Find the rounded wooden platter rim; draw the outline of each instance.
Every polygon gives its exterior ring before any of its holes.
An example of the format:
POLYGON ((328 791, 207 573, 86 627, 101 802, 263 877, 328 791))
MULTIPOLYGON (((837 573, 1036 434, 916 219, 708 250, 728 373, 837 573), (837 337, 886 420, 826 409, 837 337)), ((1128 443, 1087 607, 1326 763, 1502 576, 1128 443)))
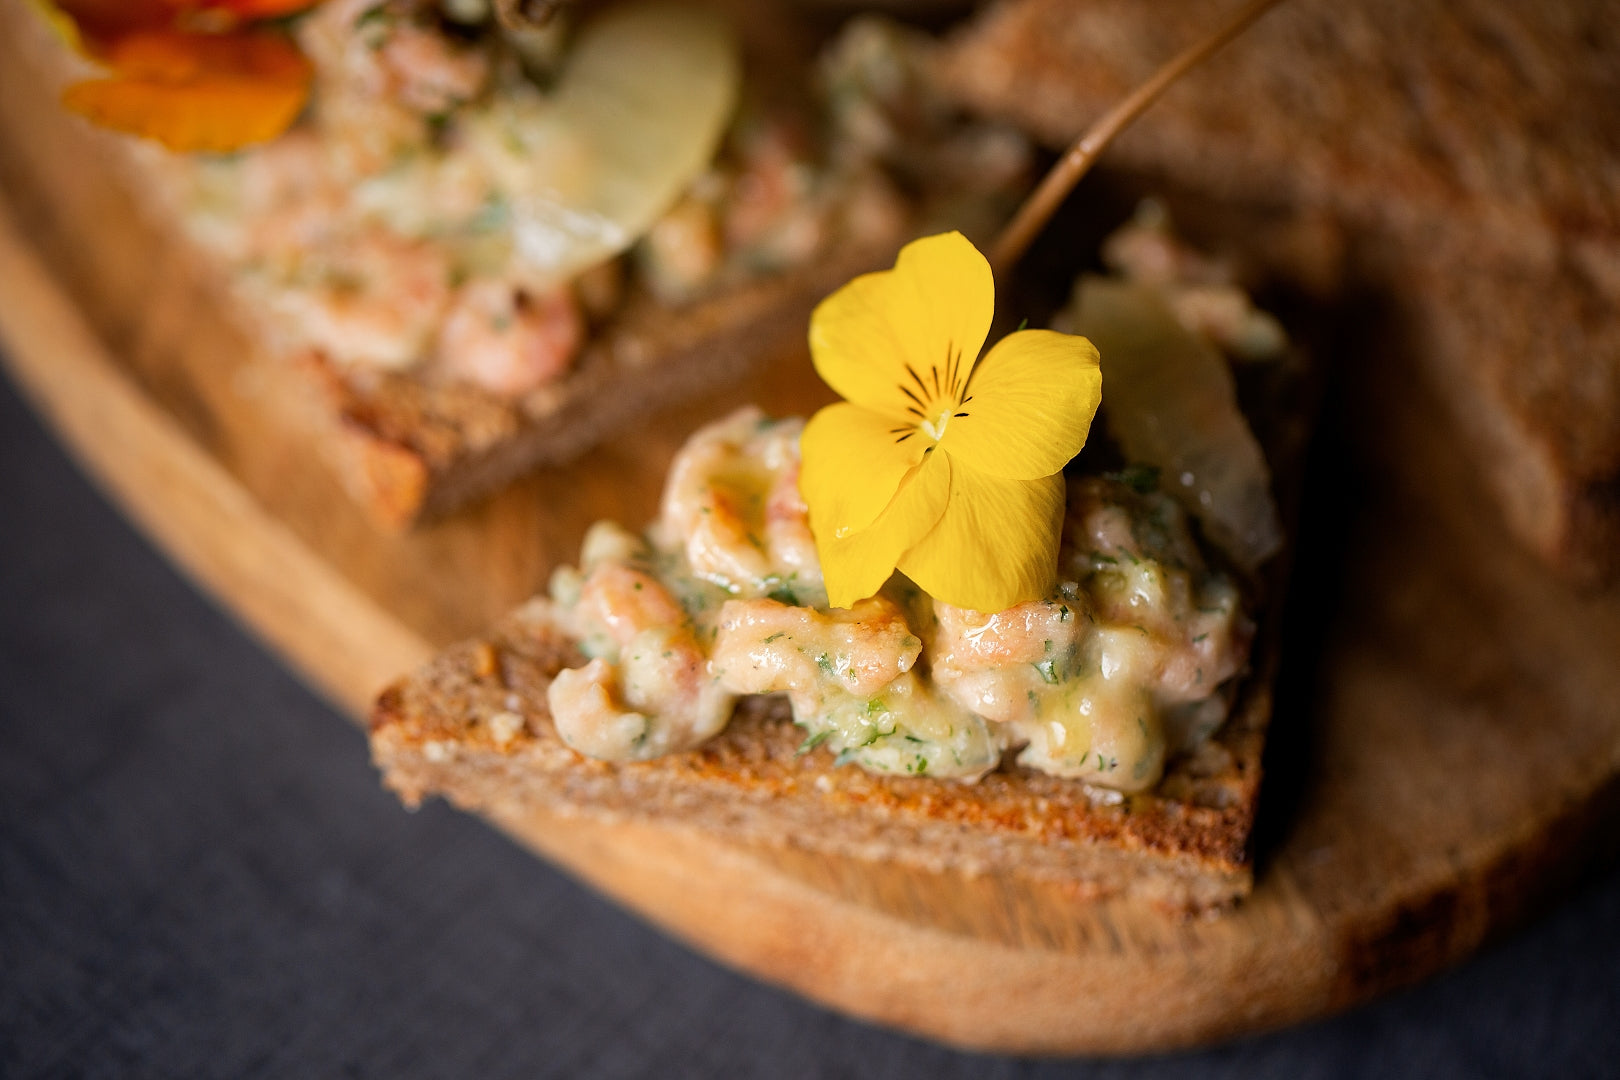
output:
MULTIPOLYGON (((1278 842, 1264 850, 1254 896, 1231 914, 1186 923, 1127 903, 1078 903, 1016 883, 841 865, 789 852, 737 850, 676 828, 545 816, 496 808, 489 817, 522 842, 710 956, 844 1012, 964 1047, 1039 1054, 1130 1053, 1181 1047, 1323 1015, 1439 970, 1557 890, 1590 861, 1609 857, 1620 798, 1619 672, 1590 654, 1620 641, 1620 600, 1573 594, 1490 536, 1457 557, 1457 537, 1479 528, 1461 495, 1415 518, 1410 503, 1386 505, 1377 528, 1408 527, 1403 540, 1444 554, 1415 573, 1390 542, 1362 560, 1347 593, 1387 576, 1389 594, 1355 604, 1314 681, 1315 746, 1303 759, 1307 786, 1278 842), (1568 666, 1537 672, 1546 656, 1568 666)), ((189 574, 351 716, 361 716, 378 687, 428 656, 430 644, 265 509, 126 374, 1 212, 0 277, 8 286, 0 326, 12 375, 103 489, 189 574)), ((1285 702, 1274 733, 1304 722, 1285 702)))

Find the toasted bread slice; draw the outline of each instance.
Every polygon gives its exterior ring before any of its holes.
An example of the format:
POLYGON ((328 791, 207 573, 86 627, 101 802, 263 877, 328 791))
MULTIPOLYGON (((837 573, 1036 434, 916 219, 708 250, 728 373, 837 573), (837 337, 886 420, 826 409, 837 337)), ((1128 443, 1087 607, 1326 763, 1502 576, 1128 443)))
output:
MULTIPOLYGON (((1380 0, 1349 6, 1324 0, 1299 0, 1276 9, 1177 87, 1111 149, 1108 161, 1219 199, 1332 213, 1353 236, 1353 286, 1386 296, 1404 322, 1405 345, 1449 404, 1515 534, 1531 549, 1578 578, 1601 580, 1620 567, 1620 318, 1620 142, 1609 116, 1620 89, 1620 23, 1605 6, 1573 0, 1510 7, 1487 0, 1442 4, 1380 0)), ((958 101, 1025 126, 1055 146, 1064 145, 1159 64, 1228 17, 1233 5, 1205 0, 1146 5, 1123 0, 1004 0, 957 34, 943 64, 958 101)))
POLYGON ((422 671, 392 686, 379 698, 371 722, 371 752, 388 785, 410 805, 436 793, 475 813, 523 806, 556 812, 652 818, 750 845, 793 846, 829 855, 895 863, 930 871, 1011 874, 1066 883, 1081 897, 1132 896, 1175 911, 1196 912, 1231 904, 1253 884, 1248 845, 1256 809, 1264 733, 1271 711, 1272 651, 1265 649, 1224 727, 1196 755, 1174 761, 1153 793, 1124 798, 1021 767, 1003 768, 972 784, 942 779, 882 776, 835 764, 825 747, 802 753, 803 731, 793 724, 785 699, 746 698, 726 731, 696 750, 643 763, 617 764, 587 759, 565 746, 551 722, 546 690, 554 674, 584 659, 552 622, 549 603, 537 599, 500 622, 489 634, 447 650, 422 671))
MULTIPOLYGON (((372 752, 386 783, 411 805, 434 793, 498 819, 523 810, 650 818, 750 845, 790 846, 826 855, 892 863, 922 870, 1009 875, 1060 883, 1081 897, 1127 896, 1178 912, 1206 911, 1233 904, 1252 887, 1250 851, 1278 645, 1278 597, 1289 559, 1272 557, 1261 580, 1247 575, 1249 600, 1269 599, 1252 650, 1242 630, 1247 661, 1217 695, 1230 705, 1214 734, 1176 742, 1160 779, 1135 795, 1027 767, 1003 752, 999 765, 971 780, 850 766, 850 751, 805 715, 796 723, 786 698, 743 696, 728 727, 696 748, 636 763, 595 760, 574 752, 582 733, 575 715, 560 733, 550 705, 553 678, 587 661, 572 635, 593 633, 577 611, 575 576, 564 574, 552 600, 535 598, 478 639, 450 648, 421 671, 385 690, 372 713, 372 752)), ((1295 499, 1314 392, 1301 353, 1272 340, 1262 351, 1273 358, 1251 376, 1273 385, 1259 430, 1288 518, 1295 499)), ((1120 267, 1175 265, 1178 280, 1225 280, 1224 267, 1176 244, 1156 208, 1144 208, 1137 223, 1117 234, 1120 267)), ((1091 283, 1059 319, 1079 318, 1110 348, 1154 348, 1139 332, 1158 325, 1152 307, 1093 305, 1080 298, 1100 295, 1091 283)), ((717 478, 732 475, 715 446, 752 446, 760 418, 744 413, 694 435, 688 452, 717 478)), ((1089 567, 1101 567, 1084 511, 1093 484, 1129 487, 1128 471, 1108 479, 1071 477, 1065 536, 1089 567)), ((1241 305, 1248 315, 1199 332, 1234 349, 1270 318, 1241 305)), ((620 593, 636 596, 622 616, 634 620, 649 596, 638 579, 620 593)), ((1164 298, 1242 294, 1224 285, 1181 294, 1168 282, 1164 298)), ((1131 386, 1131 367, 1116 360, 1117 387, 1131 386)), ((619 546, 598 541, 586 566, 619 546)), ((1170 326, 1195 316, 1160 310, 1170 326)), ((1237 547, 1211 540, 1211 547, 1237 559, 1237 547)), ((1197 556, 1164 556, 1176 565, 1196 565, 1197 556)), ((1011 682, 997 692, 1022 699, 1023 689, 1011 682)), ((1144 295, 1115 285, 1106 296, 1144 295)), ((766 646, 785 635, 774 631, 759 642, 766 646)), ((738 602, 780 608, 771 599, 738 602)), ((667 512, 657 528, 674 528, 667 512)), ((564 688, 563 701, 584 700, 564 688)))
POLYGON ((811 309, 822 296, 851 276, 877 267, 899 241, 898 233, 864 237, 816 264, 744 284, 685 307, 667 307, 646 296, 634 298, 592 341, 567 375, 518 403, 463 385, 425 382, 408 374, 379 373, 360 379, 343 376, 319 356, 308 357, 333 435, 328 456, 349 490, 381 522, 396 527, 446 512, 495 490, 536 467, 566 461, 656 409, 669 407, 734 381, 762 358, 779 356, 799 345, 811 309))
MULTIPOLYGON (((289 365, 308 386, 305 430, 288 433, 288 439, 312 439, 355 497, 382 525, 404 527, 488 493, 536 466, 565 461, 648 413, 734 381, 746 368, 798 345, 812 304, 837 284, 890 258, 928 200, 881 178, 856 186, 874 199, 851 198, 830 207, 815 250, 756 267, 748 250, 726 262, 718 276, 689 296, 671 296, 626 273, 616 301, 589 313, 585 343, 564 374, 524 392, 497 392, 435 368, 433 348, 404 369, 347 362, 287 333, 286 320, 228 254, 205 242, 208 226, 192 219, 198 181, 187 166, 151 146, 108 133, 79 131, 72 134, 95 149, 162 233, 183 238, 234 322, 265 362, 289 365)), ((824 124, 808 91, 816 37, 796 20, 741 4, 734 7, 744 52, 748 98, 788 130, 824 124)), ((6 51, 18 65, 10 77, 47 110, 63 85, 91 73, 21 0, 2 0, 0 23, 15 32, 6 51)), ((30 183, 50 184, 44 174, 27 178, 30 183)))

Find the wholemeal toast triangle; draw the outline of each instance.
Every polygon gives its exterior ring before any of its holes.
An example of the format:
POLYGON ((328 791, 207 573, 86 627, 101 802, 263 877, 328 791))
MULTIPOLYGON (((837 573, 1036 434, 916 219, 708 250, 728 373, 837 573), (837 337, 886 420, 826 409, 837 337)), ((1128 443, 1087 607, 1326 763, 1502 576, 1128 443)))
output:
POLYGON ((371 715, 371 750, 387 785, 413 806, 432 794, 499 820, 530 811, 650 819, 742 844, 784 847, 935 872, 1007 875, 1058 883, 1078 897, 1123 896, 1182 913, 1221 909, 1251 889, 1251 844, 1279 644, 1277 598, 1288 561, 1273 544, 1238 555, 1259 532, 1211 533, 1266 466, 1243 466, 1236 403, 1218 405, 1221 352, 1249 355, 1251 388, 1272 385, 1260 430, 1280 491, 1296 493, 1310 411, 1306 369, 1277 326, 1224 280, 1222 264, 1177 245, 1154 204, 1104 246, 1127 280, 1084 278, 1058 323, 1077 319, 1113 362, 1115 412, 1096 456, 1068 480, 1057 596, 987 616, 926 599, 900 579, 849 611, 821 611, 819 570, 782 592, 780 577, 728 590, 694 569, 730 537, 728 507, 753 506, 766 517, 735 532, 762 553, 799 541, 799 425, 745 410, 696 432, 671 469, 662 516, 641 541, 606 523, 587 536, 579 570, 560 569, 550 591, 383 692, 371 715), (1154 467, 1095 473, 1131 446, 1186 464, 1175 480, 1201 509, 1207 547, 1200 549, 1154 467), (1180 401, 1204 415, 1174 421, 1198 432, 1180 446, 1221 447, 1220 463, 1137 442, 1135 416, 1170 422, 1180 401), (902 711, 941 687, 974 716, 913 729, 902 711), (730 723, 698 720, 699 686, 737 695, 730 723), (1177 314, 1130 278, 1153 267, 1177 269, 1160 297, 1181 300, 1177 314), (986 754, 954 739, 990 721, 1000 724, 986 754), (1175 738, 1151 734, 1174 702, 1190 707, 1175 738), (1243 602, 1269 601, 1255 635, 1243 602), (1213 474, 1224 475, 1217 503, 1204 501, 1213 474), (1068 750, 1068 723, 1090 731, 1068 750), (1155 405, 1131 395, 1153 385, 1155 405))
POLYGON ((389 787, 411 806, 434 793, 469 811, 488 813, 506 808, 657 820, 745 844, 796 847, 827 855, 898 864, 928 871, 1009 874, 1065 883, 1080 897, 1129 896, 1181 913, 1216 909, 1247 895, 1253 881, 1248 846, 1256 810, 1275 649, 1264 647, 1224 727, 1195 754, 1174 761, 1151 794, 1122 796, 1021 767, 1004 767, 971 784, 936 778, 883 776, 836 764, 827 748, 802 751, 804 737, 781 696, 744 699, 726 731, 695 750, 632 764, 585 759, 563 743, 552 722, 545 691, 558 670, 585 662, 574 644, 556 625, 549 602, 536 599, 479 637, 459 644, 382 694, 371 717, 371 752, 389 787))

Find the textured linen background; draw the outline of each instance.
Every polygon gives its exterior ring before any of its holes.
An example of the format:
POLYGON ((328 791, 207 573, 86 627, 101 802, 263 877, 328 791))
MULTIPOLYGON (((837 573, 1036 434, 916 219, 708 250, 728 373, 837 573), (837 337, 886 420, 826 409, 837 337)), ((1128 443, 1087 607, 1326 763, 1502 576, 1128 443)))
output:
POLYGON ((412 816, 378 786, 361 734, 311 695, 164 562, 95 493, 0 379, 0 1077, 516 1077, 1391 1077, 1620 1075, 1620 875, 1610 873, 1522 932, 1435 981, 1339 1018, 1194 1054, 1125 1062, 1024 1062, 959 1054, 848 1021, 719 968, 651 930, 473 820, 435 802, 412 816))

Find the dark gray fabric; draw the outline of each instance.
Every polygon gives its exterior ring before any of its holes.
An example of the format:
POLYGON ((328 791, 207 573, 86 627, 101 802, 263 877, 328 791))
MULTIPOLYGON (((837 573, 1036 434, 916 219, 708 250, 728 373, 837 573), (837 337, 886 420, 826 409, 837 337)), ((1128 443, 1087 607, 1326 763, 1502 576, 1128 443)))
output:
POLYGON ((359 733, 313 698, 160 559, 79 476, 0 380, 0 1075, 7 1077, 737 1077, 1269 1077, 1614 1076, 1620 1071, 1620 879, 1610 874, 1522 933, 1441 979, 1338 1019, 1193 1055, 1129 1062, 1023 1062, 960 1055, 853 1023, 716 967, 660 936, 474 821, 436 803, 411 816, 378 786, 359 733))

